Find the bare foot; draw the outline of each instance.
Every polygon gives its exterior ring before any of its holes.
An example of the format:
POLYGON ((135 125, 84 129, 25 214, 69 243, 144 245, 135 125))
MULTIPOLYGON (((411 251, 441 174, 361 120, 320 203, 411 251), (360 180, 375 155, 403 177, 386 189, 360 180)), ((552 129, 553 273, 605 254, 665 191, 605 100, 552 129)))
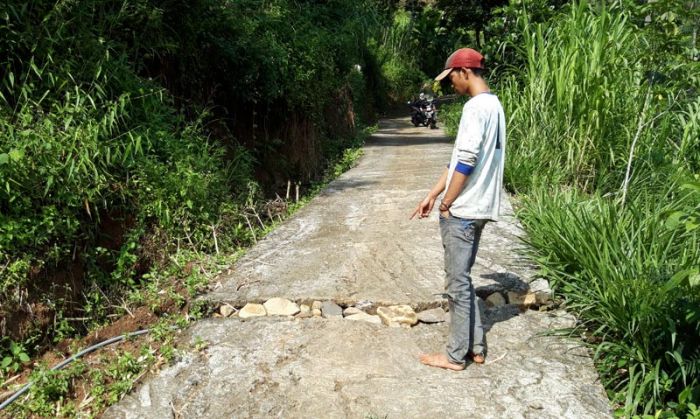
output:
POLYGON ((483 354, 472 354, 471 357, 472 361, 476 364, 484 364, 485 362, 485 358, 483 354))
POLYGON ((450 362, 445 354, 441 353, 434 353, 432 354, 422 354, 419 358, 421 363, 429 366, 442 368, 451 370, 458 371, 464 370, 465 366, 464 364, 457 364, 450 362))

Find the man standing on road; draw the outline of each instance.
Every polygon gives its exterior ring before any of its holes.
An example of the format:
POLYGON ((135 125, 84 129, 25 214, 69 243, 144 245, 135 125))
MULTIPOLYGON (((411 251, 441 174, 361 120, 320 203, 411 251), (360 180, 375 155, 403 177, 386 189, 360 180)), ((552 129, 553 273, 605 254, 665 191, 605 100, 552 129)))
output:
POLYGON ((439 223, 445 255, 446 291, 451 319, 446 353, 422 354, 419 360, 426 365, 454 370, 463 370, 468 359, 480 364, 485 361, 484 334, 481 318, 470 273, 475 260, 482 231, 488 220, 496 221, 499 214, 505 151, 505 119, 502 107, 497 97, 491 93, 487 83, 482 77, 484 60, 481 54, 471 48, 463 48, 456 51, 447 59, 444 71, 435 78, 439 81, 448 76, 455 91, 461 95, 468 94, 471 98, 464 106, 450 163, 438 181, 425 198, 418 205, 411 217, 425 218, 429 215, 438 196, 446 191, 439 205, 439 223))

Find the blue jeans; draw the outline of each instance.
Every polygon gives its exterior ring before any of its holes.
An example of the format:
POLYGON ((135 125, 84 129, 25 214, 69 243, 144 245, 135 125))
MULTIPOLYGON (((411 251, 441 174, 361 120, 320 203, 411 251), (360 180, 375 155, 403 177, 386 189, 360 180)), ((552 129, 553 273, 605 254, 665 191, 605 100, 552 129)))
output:
POLYGON ((462 219, 450 215, 448 218, 440 217, 440 228, 445 256, 445 262, 446 282, 445 287, 451 319, 447 347, 447 354, 449 361, 458 364, 464 364, 469 352, 479 354, 484 351, 484 335, 480 312, 471 278, 471 269, 475 262, 476 256, 481 235, 487 220, 462 219))

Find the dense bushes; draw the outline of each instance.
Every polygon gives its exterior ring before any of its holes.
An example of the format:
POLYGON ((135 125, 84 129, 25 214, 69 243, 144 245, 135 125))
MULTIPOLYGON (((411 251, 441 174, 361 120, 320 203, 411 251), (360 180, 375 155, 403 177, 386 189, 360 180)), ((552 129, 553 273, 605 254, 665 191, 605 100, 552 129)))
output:
MULTIPOLYGON (((129 61, 128 48, 118 40, 105 38, 111 31, 122 32, 139 10, 127 6, 100 20, 94 9, 106 3, 88 2, 69 4, 33 3, 10 5, 1 30, 6 43, 2 52, 4 74, 0 112, 0 149, 6 157, 0 164, 0 176, 4 183, 0 197, 0 259, 4 268, 0 282, 2 309, 10 317, 24 290, 45 281, 40 287, 50 288, 56 271, 73 271, 73 282, 82 282, 72 262, 83 260, 88 268, 97 267, 95 250, 104 221, 108 218, 118 225, 115 243, 130 235, 128 229, 138 232, 151 225, 167 228, 214 222, 231 193, 244 188, 228 183, 230 178, 249 179, 250 164, 231 170, 223 159, 224 150, 206 139, 201 131, 177 114, 169 97, 159 86, 138 76, 129 61), (12 280, 4 274, 12 271, 12 280)), ((102 265, 123 267, 113 278, 128 282, 134 263, 132 252, 106 245, 112 249, 101 254, 102 265)), ((127 246, 132 248, 141 237, 133 233, 127 246)), ((71 298, 78 298, 81 287, 73 285, 71 298)), ((88 276, 100 275, 98 271, 89 270, 88 276)), ((22 334, 20 330, 11 330, 11 335, 22 334)))
POLYGON ((25 338, 49 323, 60 324, 63 315, 88 310, 80 304, 89 300, 91 307, 109 307, 104 298, 134 285, 153 262, 177 247, 193 247, 200 251, 234 248, 251 240, 250 229, 243 226, 243 209, 257 206, 265 189, 269 191, 288 179, 309 181, 354 141, 356 124, 353 106, 369 110, 362 113, 367 123, 384 100, 376 86, 383 82, 375 41, 384 21, 391 17, 373 2, 260 0, 134 1, 40 1, 9 1, 0 17, 0 289, 0 312, 3 335, 16 339, 25 338), (218 230, 218 243, 212 240, 218 230))
POLYGON ((525 69, 503 80, 501 89, 504 101, 512 108, 511 116, 517 123, 512 125, 511 135, 521 140, 513 142, 509 153, 513 157, 507 180, 516 189, 526 190, 544 180, 559 182, 589 191, 598 190, 604 193, 618 190, 627 175, 627 165, 633 144, 632 178, 649 180, 647 176, 665 176, 678 168, 672 165, 674 159, 692 157, 694 142, 683 135, 683 126, 673 112, 685 111, 691 100, 691 92, 678 91, 657 80, 660 76, 651 74, 644 51, 649 42, 620 12, 603 10, 594 15, 585 5, 571 8, 570 18, 552 27, 524 24, 527 34, 521 53, 527 58, 525 69), (671 151, 669 140, 678 148, 671 151), (546 138, 538 135, 547 132, 546 138))

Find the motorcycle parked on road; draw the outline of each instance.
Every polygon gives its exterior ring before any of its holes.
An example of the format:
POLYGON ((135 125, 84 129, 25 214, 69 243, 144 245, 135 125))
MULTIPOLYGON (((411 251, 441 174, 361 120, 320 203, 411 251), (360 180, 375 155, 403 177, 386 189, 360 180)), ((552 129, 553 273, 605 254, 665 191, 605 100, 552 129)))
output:
POLYGON ((435 105, 435 100, 431 98, 428 99, 422 98, 414 102, 409 102, 407 103, 411 110, 411 120, 415 127, 416 126, 423 125, 432 129, 437 128, 437 109, 435 105))

